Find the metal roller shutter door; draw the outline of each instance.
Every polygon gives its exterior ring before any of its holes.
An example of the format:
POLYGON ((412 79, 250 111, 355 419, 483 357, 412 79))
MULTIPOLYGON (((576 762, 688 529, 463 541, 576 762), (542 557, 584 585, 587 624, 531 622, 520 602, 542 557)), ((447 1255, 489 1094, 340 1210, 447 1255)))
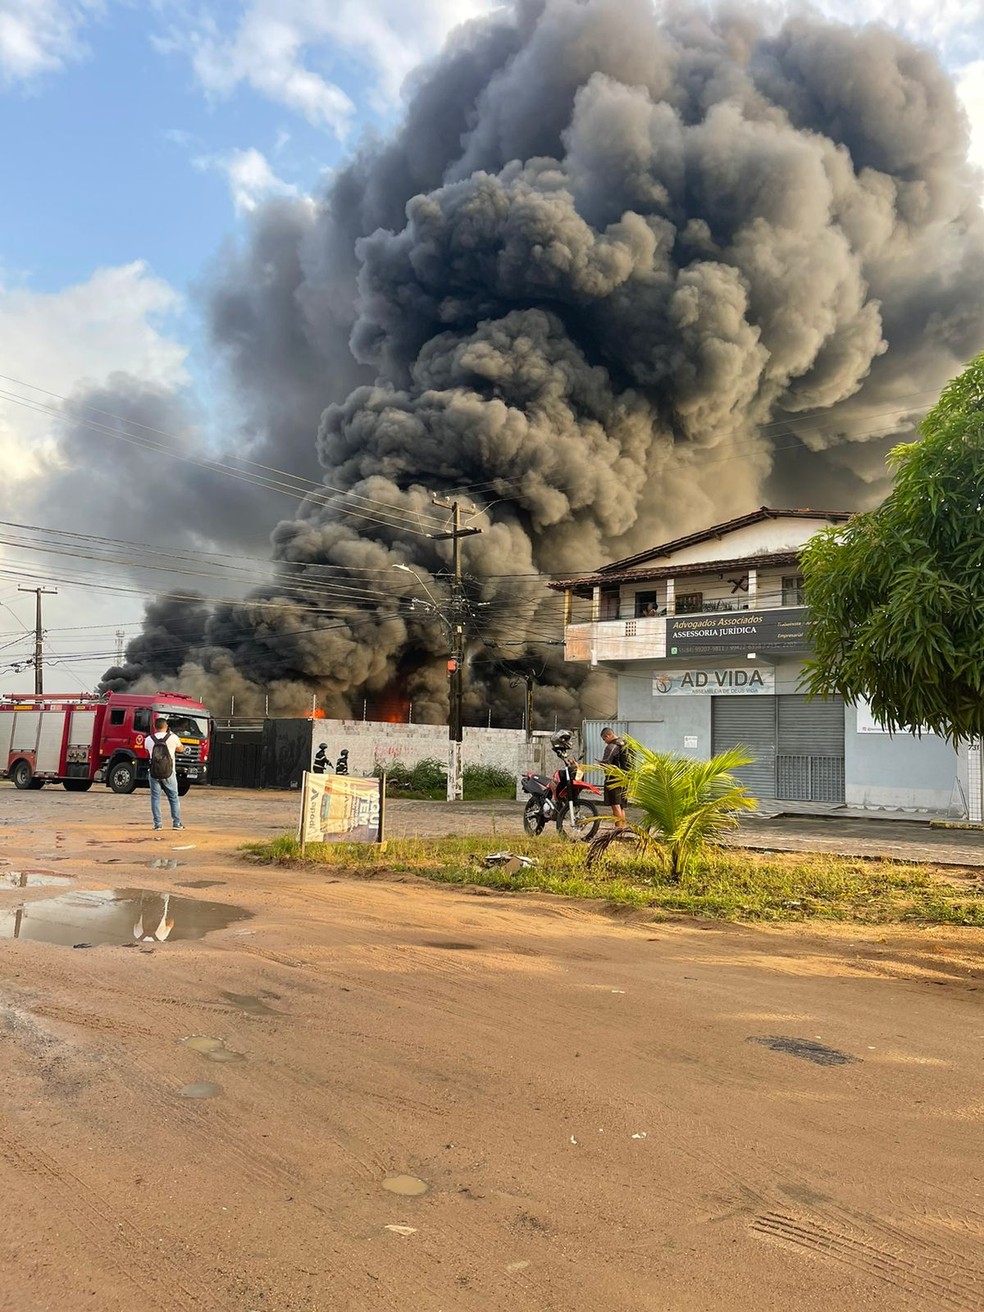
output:
POLYGON ((754 759, 751 764, 736 771, 736 775, 754 797, 772 799, 776 794, 776 699, 771 696, 733 696, 712 698, 712 753, 716 754, 737 746, 745 748, 754 759))
POLYGON ((777 797, 783 799, 838 803, 844 801, 845 790, 844 769, 844 703, 840 698, 809 701, 802 693, 778 696, 777 797))

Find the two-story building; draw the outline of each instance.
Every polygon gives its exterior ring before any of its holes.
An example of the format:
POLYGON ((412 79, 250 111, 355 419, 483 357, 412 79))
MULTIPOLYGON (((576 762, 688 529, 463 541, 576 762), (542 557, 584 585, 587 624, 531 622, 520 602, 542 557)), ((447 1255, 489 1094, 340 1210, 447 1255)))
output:
MULTIPOLYGON (((867 706, 846 705, 839 699, 809 700, 800 689, 804 662, 810 656, 799 555, 807 540, 819 531, 848 521, 849 513, 763 508, 599 568, 589 576, 556 581, 549 586, 565 594, 565 658, 609 670, 617 676, 618 728, 648 746, 702 759, 739 744, 755 759, 741 774, 749 789, 759 798, 838 803, 856 807, 967 813, 969 779, 978 797, 968 808, 973 818, 980 805, 979 752, 958 751, 935 735, 889 734, 874 722, 867 706)), ((585 759, 595 759, 600 722, 584 724, 585 759)))

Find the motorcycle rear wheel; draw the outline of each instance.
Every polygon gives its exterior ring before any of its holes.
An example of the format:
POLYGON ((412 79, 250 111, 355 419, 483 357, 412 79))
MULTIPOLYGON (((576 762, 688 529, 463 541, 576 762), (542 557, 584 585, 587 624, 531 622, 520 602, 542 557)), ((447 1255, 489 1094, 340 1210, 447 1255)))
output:
POLYGON ((531 798, 525 805, 523 819, 524 832, 531 837, 537 837, 542 833, 545 823, 542 806, 536 799, 531 798))
POLYGON ((591 822, 591 817, 597 817, 597 806, 593 801, 579 800, 574 805, 574 827, 571 826, 569 810, 566 806, 558 815, 557 824, 559 833, 569 841, 588 842, 596 836, 601 823, 596 818, 591 822))

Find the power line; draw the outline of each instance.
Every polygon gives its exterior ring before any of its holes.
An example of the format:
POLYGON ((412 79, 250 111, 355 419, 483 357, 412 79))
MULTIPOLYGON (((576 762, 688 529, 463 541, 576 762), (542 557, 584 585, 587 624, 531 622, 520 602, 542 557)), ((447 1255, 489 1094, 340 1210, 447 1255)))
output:
MULTIPOLYGON (((313 484, 307 489, 292 475, 286 475, 286 481, 255 474, 207 457, 192 456, 168 449, 160 444, 75 416, 68 416, 61 410, 0 389, 0 398, 37 413, 45 414, 62 422, 70 418, 76 425, 114 438, 149 452, 219 473, 242 482, 301 501, 316 501, 320 498, 325 505, 335 496, 348 497, 365 505, 348 505, 332 502, 333 509, 340 514, 426 538, 431 535, 424 529, 411 527, 406 521, 406 512, 388 503, 362 497, 358 493, 324 484, 313 484)), ((245 460, 246 465, 257 463, 245 460)))
MULTIPOLYGON (((166 438, 170 441, 181 441, 176 434, 74 399, 14 377, 0 374, 0 379, 54 398, 66 405, 103 415, 116 421, 166 438)), ((289 472, 276 467, 243 458, 243 464, 280 476, 316 492, 326 490, 352 496, 357 500, 386 509, 393 509, 389 503, 377 498, 370 498, 289 472)), ((13 394, 3 390, 0 394, 14 401, 32 402, 34 398, 19 398, 13 394)), ((441 518, 423 510, 415 513, 426 513, 436 526, 441 518)), ((177 455, 158 444, 153 444, 162 454, 177 455)), ((57 417, 65 417, 61 409, 50 407, 57 417)), ((220 468, 236 468, 219 462, 209 462, 220 468)))

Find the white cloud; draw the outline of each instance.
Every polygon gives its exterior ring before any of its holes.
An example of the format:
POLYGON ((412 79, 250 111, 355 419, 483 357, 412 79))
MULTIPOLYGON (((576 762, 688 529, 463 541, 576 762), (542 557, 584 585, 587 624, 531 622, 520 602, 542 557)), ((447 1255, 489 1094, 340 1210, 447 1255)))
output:
POLYGON ((971 133, 971 140, 969 154, 971 161, 984 171, 984 58, 963 66, 957 77, 957 91, 968 117, 971 133))
POLYGON ((373 77, 366 96, 380 107, 394 104, 405 76, 438 48, 449 30, 458 23, 493 8, 491 0, 379 0, 249 0, 237 27, 227 33, 209 16, 157 43, 166 49, 187 51, 200 84, 212 95, 227 96, 244 84, 268 99, 300 114, 310 122, 343 137, 357 109, 342 87, 317 69, 335 57, 367 64, 373 77))
MULTIPOLYGON (((185 380, 186 347, 158 327, 158 320, 180 308, 180 296, 164 281, 154 276, 142 261, 96 271, 86 282, 51 293, 0 285, 0 341, 4 342, 2 374, 61 395, 69 395, 83 385, 101 383, 117 371, 163 387, 180 386, 185 380)), ((54 451, 57 420, 0 396, 0 460, 6 480, 23 479, 37 472, 39 460, 54 451)), ((0 378, 0 389, 34 399, 37 405, 58 406, 57 400, 0 378)))
MULTIPOLYGON (((88 384, 101 384, 118 371, 163 388, 181 387, 185 382, 186 348, 166 331, 167 317, 181 307, 181 297, 164 281, 154 276, 142 262, 97 270, 87 281, 52 293, 0 284, 0 339, 3 343, 2 373, 21 382, 0 378, 0 392, 27 398, 43 412, 0 397, 0 466, 5 474, 0 494, 5 519, 20 520, 49 469, 59 464, 60 425, 56 414, 58 399, 22 385, 28 383, 66 397, 88 384)), ((92 688, 109 662, 114 627, 125 626, 130 637, 139 629, 140 599, 59 582, 66 569, 78 573, 78 563, 5 548, 0 548, 1 642, 10 644, 20 622, 27 627, 33 624, 33 599, 17 592, 17 584, 57 586, 59 596, 45 598, 47 688, 70 692, 81 684, 92 688), (89 662, 58 664, 61 654, 82 649, 102 652, 89 662), (107 626, 105 633, 91 629, 94 624, 107 626)), ((30 641, 8 647, 0 658, 0 688, 10 691, 30 688, 32 675, 9 668, 31 655, 30 641)), ((93 431, 91 460, 106 465, 106 528, 95 530, 113 534, 113 444, 93 431)), ((71 508, 57 501, 36 508, 37 522, 59 526, 71 508)), ((121 582, 133 586, 121 570, 121 582)))
POLYGON ((103 0, 0 0, 0 77, 7 82, 30 80, 40 74, 57 70, 67 62, 82 56, 86 49, 81 37, 81 32, 86 23, 104 11, 103 0))
POLYGON ((262 200, 274 195, 287 196, 297 196, 298 188, 281 179, 273 170, 265 156, 257 148, 249 148, 218 156, 200 156, 193 161, 198 169, 217 170, 226 175, 235 208, 240 213, 251 213, 262 200))

